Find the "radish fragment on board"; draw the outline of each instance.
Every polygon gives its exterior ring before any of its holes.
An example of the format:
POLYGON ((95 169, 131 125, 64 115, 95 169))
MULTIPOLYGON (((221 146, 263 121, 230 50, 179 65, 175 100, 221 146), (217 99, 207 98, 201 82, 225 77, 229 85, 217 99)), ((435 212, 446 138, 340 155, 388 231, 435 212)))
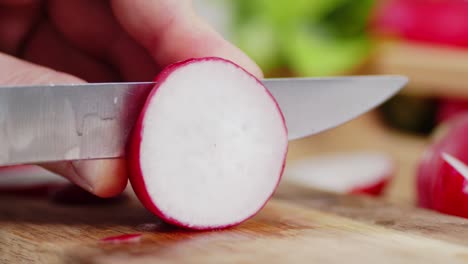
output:
POLYGON ((285 180, 305 186, 324 190, 339 193, 365 194, 377 196, 381 194, 390 180, 393 176, 395 169, 394 160, 387 155, 381 153, 365 152, 352 152, 350 153, 336 153, 306 158, 298 161, 292 162, 286 167, 285 176, 285 180))

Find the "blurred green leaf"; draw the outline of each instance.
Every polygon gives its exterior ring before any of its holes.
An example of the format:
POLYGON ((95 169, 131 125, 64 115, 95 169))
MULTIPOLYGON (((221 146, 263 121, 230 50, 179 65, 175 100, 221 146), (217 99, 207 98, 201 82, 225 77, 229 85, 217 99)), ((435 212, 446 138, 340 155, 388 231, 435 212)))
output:
POLYGON ((267 21, 261 17, 256 17, 258 18, 248 20, 247 22, 239 26, 237 30, 236 44, 260 66, 264 71, 268 71, 280 65, 280 48, 278 38, 279 36, 267 21))
POLYGON ((348 71, 354 67, 366 57, 368 53, 370 45, 370 41, 365 35, 355 36, 352 38, 340 38, 324 33, 310 33, 309 30, 300 30, 291 34, 289 44, 284 46, 284 51, 288 60, 290 68, 299 75, 304 76, 322 76, 338 74, 348 71))
POLYGON ((237 10, 235 29, 237 45, 256 61, 265 72, 277 67, 286 67, 301 75, 332 75, 348 71, 364 60, 370 48, 370 42, 366 35, 366 30, 371 11, 375 0, 236 0, 237 10))
POLYGON ((321 18, 335 7, 346 0, 257 0, 251 1, 259 3, 260 12, 264 12, 272 21, 277 26, 287 25, 296 20, 306 17, 311 21, 319 21, 321 18))
POLYGON ((375 3, 375 0, 347 0, 340 5, 334 10, 327 15, 321 22, 325 27, 335 29, 337 35, 343 36, 347 36, 351 37, 357 34, 362 34, 365 30, 369 22, 370 15, 373 7, 375 3))

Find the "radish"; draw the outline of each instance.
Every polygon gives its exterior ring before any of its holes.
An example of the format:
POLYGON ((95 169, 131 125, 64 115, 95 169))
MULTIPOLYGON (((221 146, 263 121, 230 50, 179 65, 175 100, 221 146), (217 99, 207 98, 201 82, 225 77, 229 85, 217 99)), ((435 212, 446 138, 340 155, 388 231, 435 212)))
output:
POLYGON ((178 226, 197 230, 224 228, 238 224, 255 215, 266 203, 272 195, 279 182, 283 171, 288 145, 287 131, 283 116, 276 101, 259 80, 232 62, 218 58, 199 58, 178 63, 166 68, 156 79, 157 84, 151 92, 136 123, 129 145, 128 157, 129 179, 137 196, 145 207, 165 221, 178 226))
POLYGON ((107 237, 100 240, 100 242, 105 243, 117 244, 130 243, 137 243, 141 241, 142 234, 136 233, 134 234, 127 234, 115 236, 107 237))
POLYGON ((417 187, 418 205, 426 208, 435 210, 443 213, 460 216, 468 218, 468 171, 467 167, 468 161, 468 112, 453 118, 442 127, 438 129, 437 137, 431 146, 426 150, 418 168, 417 183, 417 187))
POLYGON ((300 185, 340 193, 380 195, 393 175, 395 166, 393 160, 386 155, 378 153, 363 152, 357 153, 348 153, 324 155, 317 157, 312 157, 297 161, 287 166, 285 173, 285 178, 300 185))
POLYGON ((11 194, 34 195, 46 195, 52 190, 67 183, 67 180, 41 167, 33 165, 19 165, 15 166, 10 166, 0 167, 0 194, 11 194))
POLYGON ((437 114, 437 119, 438 123, 441 123, 447 121, 451 118, 461 113, 468 112, 468 99, 467 99, 443 98, 445 99, 440 99, 437 114))

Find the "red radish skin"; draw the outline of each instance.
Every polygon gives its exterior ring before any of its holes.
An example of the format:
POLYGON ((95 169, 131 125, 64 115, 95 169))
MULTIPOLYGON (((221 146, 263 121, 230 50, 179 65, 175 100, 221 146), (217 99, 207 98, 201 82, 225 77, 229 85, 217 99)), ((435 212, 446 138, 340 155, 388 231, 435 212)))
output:
POLYGON ((17 165, 15 166, 8 166, 0 167, 0 194, 28 196, 45 196, 56 189, 67 184, 69 182, 62 177, 46 170, 38 166, 32 165, 17 165))
POLYGON ((113 236, 104 238, 100 240, 100 242, 105 243, 117 244, 128 243, 137 243, 141 241, 142 234, 125 234, 123 235, 113 236))
POLYGON ((385 3, 377 9, 373 27, 378 34, 389 35, 417 42, 432 43, 460 47, 468 47, 468 21, 465 16, 468 12, 468 2, 460 0, 442 1, 412 0, 391 0, 383 2, 385 3))
POLYGON ((385 188, 387 187, 389 183, 393 173, 389 173, 389 176, 383 176, 388 178, 383 179, 376 183, 372 185, 363 187, 358 187, 350 191, 351 194, 361 195, 361 194, 373 196, 381 196, 384 192, 385 188))
POLYGON ((422 207, 435 210, 444 213, 459 216, 468 217, 468 195, 466 188, 466 174, 460 167, 454 166, 454 160, 466 166, 468 162, 468 114, 462 114, 452 119, 444 125, 445 133, 438 136, 425 152, 421 161, 418 167, 417 182, 417 189, 418 205, 422 207))
POLYGON ((442 176, 435 179, 434 195, 433 204, 433 208, 440 212, 447 214, 468 218, 468 168, 466 163, 447 153, 441 153, 441 157, 443 160, 441 170, 444 174, 442 176))
MULTIPOLYGON (((237 225, 249 219, 262 209, 271 197, 279 184, 284 169, 288 146, 287 131, 284 118, 276 101, 259 80, 236 64, 220 58, 210 57, 187 60, 171 65, 161 72, 154 81, 158 82, 149 95, 133 131, 129 144, 128 158, 129 178, 136 195, 146 208, 166 222, 184 228, 198 230, 221 229, 237 225), (162 122, 174 122, 177 127, 169 127, 167 132, 161 132, 166 128, 161 125, 153 133, 163 133, 181 151, 174 154, 170 147, 156 149, 151 162, 142 162, 146 157, 141 153, 151 147, 142 143, 155 141, 162 145, 166 143, 156 135, 145 136, 146 129, 156 126, 149 122, 150 118, 156 119, 155 124, 162 122), (167 164, 158 161, 168 155, 182 163, 176 168, 171 166, 163 173, 144 172, 144 167, 159 170, 167 164), (237 176, 224 177, 231 172, 223 167, 234 167, 233 159, 239 159, 238 167, 247 170, 237 176), (159 177, 166 177, 165 174, 173 174, 179 181, 149 185, 148 179, 153 182, 159 177), (186 111, 187 116, 175 115, 178 110, 168 100, 176 101, 180 108, 193 103, 193 111, 186 111), (224 148, 232 148, 238 156, 217 159, 224 148), (240 126, 246 131, 234 132, 239 129, 236 118, 243 124, 251 119, 255 121, 255 126, 240 126), (209 147, 220 151, 191 148, 200 142, 204 142, 209 147), (224 122, 216 115, 211 118, 210 113, 223 113, 223 119, 232 118, 233 122, 224 122), (154 115, 159 115, 159 119, 148 114, 152 106, 161 108, 154 115), (252 151, 236 148, 241 145, 251 141, 252 151), (187 161, 191 159, 195 160, 201 155, 208 156, 208 161, 202 160, 192 163, 187 161), (239 183, 237 178, 241 179, 247 175, 252 178, 251 182, 239 183), (187 165, 192 167, 188 175, 180 175, 180 171, 184 171, 187 165), (251 140, 258 133, 268 136, 251 140), (248 169, 263 172, 259 174, 247 173, 248 169), (172 112, 171 117, 161 116, 165 111, 172 112), (218 131, 209 137, 203 135, 213 130, 218 131), (170 96, 183 90, 183 94, 175 98, 170 96), (164 208, 163 199, 172 204, 164 208), (186 129, 182 137, 177 129, 186 129), (213 111, 203 111, 207 104, 213 111), (212 166, 205 172, 201 166, 212 166), (192 132, 202 134, 190 138, 192 132), (222 133, 234 133, 232 138, 222 133), (241 155, 235 151, 246 151, 245 155, 241 155), (239 105, 229 106, 232 100, 239 105), (160 193, 149 193, 152 188, 160 193), (186 190, 178 195, 172 193, 171 189, 176 193, 186 190), (166 100, 157 101, 162 95, 166 100), (179 148, 180 144, 185 144, 186 148, 179 148), (235 140, 240 140, 240 144, 234 144, 235 140), (200 153, 193 156, 190 151, 200 153), (214 173, 215 168, 221 173, 214 173), (221 205, 228 199, 228 204, 221 205), (156 168, 151 166, 158 162, 156 168), (219 155, 214 158, 208 155, 219 155), (260 184, 254 181, 265 181, 260 184), (180 98, 185 96, 191 100, 180 98), (193 117, 195 111, 199 114, 193 117), (187 192, 193 192, 191 197, 187 192), (191 182, 190 186, 184 181, 191 182), (239 100, 236 96, 244 98, 239 100)), ((168 177, 167 182, 173 180, 168 177)))
POLYGON ((349 194, 361 194, 365 195, 378 196, 382 195, 385 188, 393 176, 395 171, 395 165, 393 159, 381 153, 365 152, 353 152, 349 153, 338 153, 323 155, 316 157, 312 157, 290 163, 287 168, 285 174, 285 178, 290 181, 301 185, 333 192, 349 194))
POLYGON ((447 121, 453 117, 454 117, 462 113, 467 113, 468 111, 468 100, 464 99, 457 99, 451 98, 453 99, 441 99, 439 103, 438 108, 436 119, 439 124, 447 121))
POLYGON ((115 204, 121 202, 125 201, 128 197, 125 193, 122 193, 113 197, 105 198, 99 197, 93 194, 74 184, 66 184, 66 185, 58 187, 53 190, 49 191, 49 200, 57 204, 65 205, 70 206, 93 205, 115 204))

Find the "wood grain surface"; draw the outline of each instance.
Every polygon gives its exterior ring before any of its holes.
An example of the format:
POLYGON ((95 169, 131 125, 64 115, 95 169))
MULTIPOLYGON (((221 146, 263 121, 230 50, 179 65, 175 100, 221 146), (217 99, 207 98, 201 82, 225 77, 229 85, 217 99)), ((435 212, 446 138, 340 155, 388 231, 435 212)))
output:
POLYGON ((464 263, 468 262, 468 242, 464 239, 468 233, 468 221, 412 209, 403 209, 378 201, 362 197, 349 197, 283 185, 276 197, 254 218, 237 227, 225 230, 206 232, 193 232, 176 229, 162 223, 150 214, 133 199, 118 204, 81 207, 67 207, 50 204, 47 200, 4 197, 0 200, 0 263, 7 263, 464 263), (102 238, 129 233, 143 233, 141 241, 127 244, 110 244, 99 242, 102 238))

